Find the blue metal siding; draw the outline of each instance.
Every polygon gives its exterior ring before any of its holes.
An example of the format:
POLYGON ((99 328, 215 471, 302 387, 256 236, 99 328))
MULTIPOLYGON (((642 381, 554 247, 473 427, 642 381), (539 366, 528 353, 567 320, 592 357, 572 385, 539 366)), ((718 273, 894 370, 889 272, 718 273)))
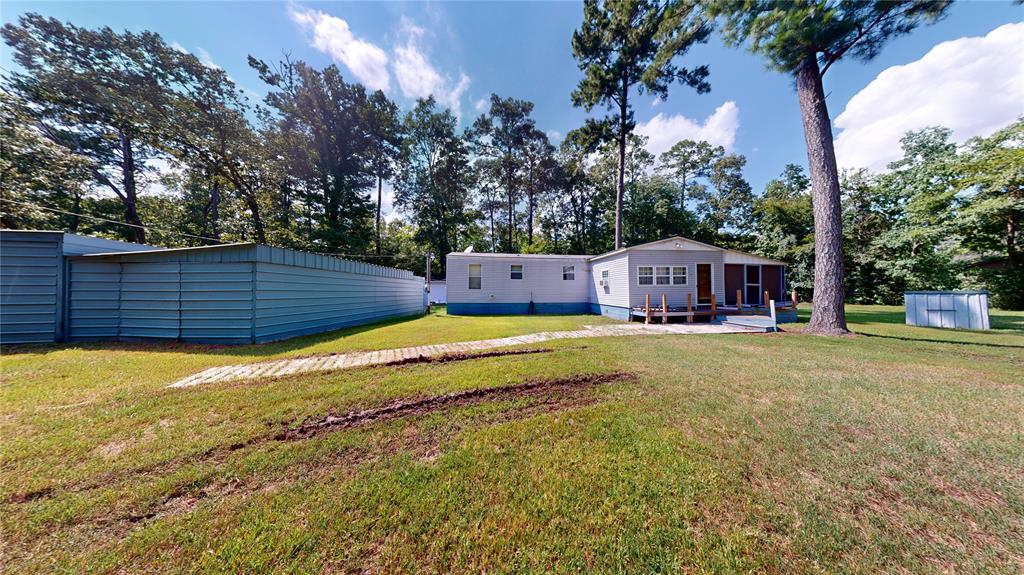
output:
POLYGON ((77 257, 71 258, 71 338, 75 340, 119 339, 124 340, 153 339, 235 344, 269 341, 424 312, 423 279, 415 277, 412 272, 291 250, 246 244, 215 247, 77 257))
POLYGON ((127 339, 153 338, 177 340, 180 333, 180 263, 152 263, 132 262, 122 264, 120 276, 120 314, 119 337, 127 339))
MULTIPOLYGON (((394 270, 394 275, 380 266, 337 260, 340 266, 353 271, 340 271, 260 261, 256 265, 255 318, 255 338, 257 342, 271 341, 305 334, 321 332, 380 320, 385 318, 423 313, 423 280, 401 270, 394 270), (392 277, 405 274, 406 278, 392 277)), ((323 263, 301 257, 317 255, 298 252, 296 257, 272 254, 270 259, 277 261, 292 261, 324 265, 323 263)))
POLYGON ((61 337, 63 266, 61 251, 62 234, 58 233, 20 232, 5 231, 0 242, 0 344, 52 342, 61 337))
POLYGON ((181 293, 180 297, 181 323, 180 338, 185 341, 215 343, 250 343, 252 339, 253 278, 254 262, 213 264, 181 263, 181 293))
POLYGON ((83 341, 109 339, 116 339, 119 334, 120 313, 120 272, 121 264, 115 261, 70 259, 68 265, 69 272, 68 291, 68 309, 67 313, 68 339, 72 341, 83 341))
POLYGON ((70 262, 69 303, 69 338, 74 341, 117 339, 125 340, 162 339, 206 343, 248 343, 252 341, 252 263, 202 264, 167 262, 121 262, 104 258, 95 260, 76 258, 70 262))

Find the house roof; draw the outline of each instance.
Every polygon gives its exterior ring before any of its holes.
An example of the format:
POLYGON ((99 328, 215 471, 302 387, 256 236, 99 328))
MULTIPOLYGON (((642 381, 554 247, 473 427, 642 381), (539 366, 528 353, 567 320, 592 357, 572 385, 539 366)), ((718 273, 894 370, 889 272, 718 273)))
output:
POLYGON ((464 257, 506 258, 539 259, 560 259, 587 260, 592 256, 584 255, 543 254, 522 254, 504 253, 482 252, 451 252, 447 256, 464 257))
MULTIPOLYGON (((622 248, 595 256, 579 255, 518 254, 500 253, 470 252, 451 252, 448 256, 479 257, 568 259, 594 261, 632 251, 652 250, 661 248, 670 249, 682 249, 686 247, 703 251, 718 251, 733 255, 737 261, 735 263, 760 263, 787 266, 785 262, 746 252, 719 247, 680 236, 675 236, 669 238, 622 248)), ((726 263, 734 263, 726 260, 726 263)))

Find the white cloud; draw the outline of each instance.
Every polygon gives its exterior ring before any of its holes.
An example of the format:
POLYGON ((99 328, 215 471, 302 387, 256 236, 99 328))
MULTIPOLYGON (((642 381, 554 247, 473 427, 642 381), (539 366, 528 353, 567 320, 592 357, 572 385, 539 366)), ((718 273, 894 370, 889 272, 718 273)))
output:
POLYGON ((216 70, 222 70, 222 68, 213 61, 211 56, 206 50, 201 47, 197 47, 197 56, 202 64, 207 67, 216 70))
POLYGON ((453 84, 450 78, 441 74, 430 62, 420 42, 426 31, 404 16, 401 23, 400 33, 404 36, 405 42, 394 45, 394 55, 393 70, 403 95, 409 98, 423 98, 433 95, 439 103, 450 108, 456 116, 461 116, 461 98, 470 85, 470 78, 464 73, 460 72, 458 81, 453 84))
MULTIPOLYGON (((381 212, 383 221, 391 222, 400 218, 400 213, 394 204, 395 198, 395 191, 391 182, 385 181, 382 186, 382 200, 381 212)), ((376 202, 376 189, 371 194, 371 201, 376 202)))
POLYGON ((973 136, 986 135, 1011 122, 1024 112, 1024 23, 1012 23, 997 28, 984 37, 965 37, 938 44, 919 60, 886 69, 849 101, 834 123, 840 131, 835 140, 837 162, 842 167, 881 170, 890 162, 900 157, 899 139, 908 131, 940 124, 952 130, 954 140, 960 143, 973 136))
POLYGON ((484 113, 488 109, 489 103, 489 99, 485 97, 478 99, 474 104, 474 109, 480 113, 484 113))
POLYGON ((555 130, 547 130, 546 134, 550 142, 555 143, 560 142, 563 138, 563 134, 555 130))
POLYGON ((660 155, 681 140, 688 139, 707 142, 724 147, 727 151, 731 151, 735 142, 735 137, 739 124, 739 107, 732 101, 726 101, 701 123, 680 114, 670 116, 659 113, 648 121, 637 125, 634 132, 649 138, 647 149, 655 155, 660 155))
POLYGON ((312 34, 311 45, 318 50, 341 62, 354 74, 356 78, 370 89, 387 91, 390 86, 390 77, 387 69, 388 57, 384 50, 372 43, 356 37, 345 20, 316 10, 289 5, 289 14, 291 19, 312 34))
POLYGON ((172 41, 171 46, 174 50, 178 51, 178 52, 187 54, 188 50, 182 45, 178 42, 176 41, 172 41))

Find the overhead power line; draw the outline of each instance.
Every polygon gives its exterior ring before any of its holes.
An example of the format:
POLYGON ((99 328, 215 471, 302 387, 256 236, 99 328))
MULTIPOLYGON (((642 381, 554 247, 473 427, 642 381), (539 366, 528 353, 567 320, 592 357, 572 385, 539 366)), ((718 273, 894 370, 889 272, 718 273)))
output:
MULTIPOLYGON (((184 237, 211 241, 221 244, 226 242, 215 238, 185 233, 179 231, 129 223, 50 207, 32 203, 13 200, 6 198, 0 198, 0 201, 67 215, 118 225, 184 237)), ((357 254, 350 254, 320 251, 300 250, 315 254, 354 258, 395 258, 400 257, 395 255, 357 254)))
POLYGON ((5 198, 0 198, 2 201, 29 207, 88 219, 150 231, 178 235, 184 237, 213 241, 219 243, 224 243, 220 240, 215 238, 196 235, 178 231, 170 230, 118 221, 105 218, 58 209, 31 203, 18 201, 5 198))

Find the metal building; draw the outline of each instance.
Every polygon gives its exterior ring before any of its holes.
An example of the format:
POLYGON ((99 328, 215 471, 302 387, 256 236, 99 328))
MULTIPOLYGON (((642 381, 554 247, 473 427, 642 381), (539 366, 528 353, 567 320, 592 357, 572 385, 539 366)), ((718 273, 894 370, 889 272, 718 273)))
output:
POLYGON ((0 235, 0 344, 63 341, 64 332, 66 256, 103 252, 112 252, 156 249, 150 246, 53 231, 23 231, 1 230, 0 235))
MULTIPOLYGON (((10 261, 10 266, 18 269, 16 282, 3 281, 4 343, 56 341, 154 340, 236 344, 265 342, 371 322, 386 318, 423 313, 425 306, 424 281, 408 271, 293 250, 246 243, 182 249, 160 249, 136 245, 134 251, 108 248, 65 254, 53 246, 30 246, 46 263, 46 275, 39 275, 30 261, 10 261), (20 317, 21 329, 8 332, 8 315, 20 317), (16 298, 8 298, 8 283, 17 284, 16 298)), ((19 232, 4 231, 0 244, 17 246, 19 232)), ((4 277, 9 266, 4 247, 4 277)))
POLYGON ((964 329, 990 329, 987 291, 914 291, 905 293, 906 324, 917 326, 964 329))

